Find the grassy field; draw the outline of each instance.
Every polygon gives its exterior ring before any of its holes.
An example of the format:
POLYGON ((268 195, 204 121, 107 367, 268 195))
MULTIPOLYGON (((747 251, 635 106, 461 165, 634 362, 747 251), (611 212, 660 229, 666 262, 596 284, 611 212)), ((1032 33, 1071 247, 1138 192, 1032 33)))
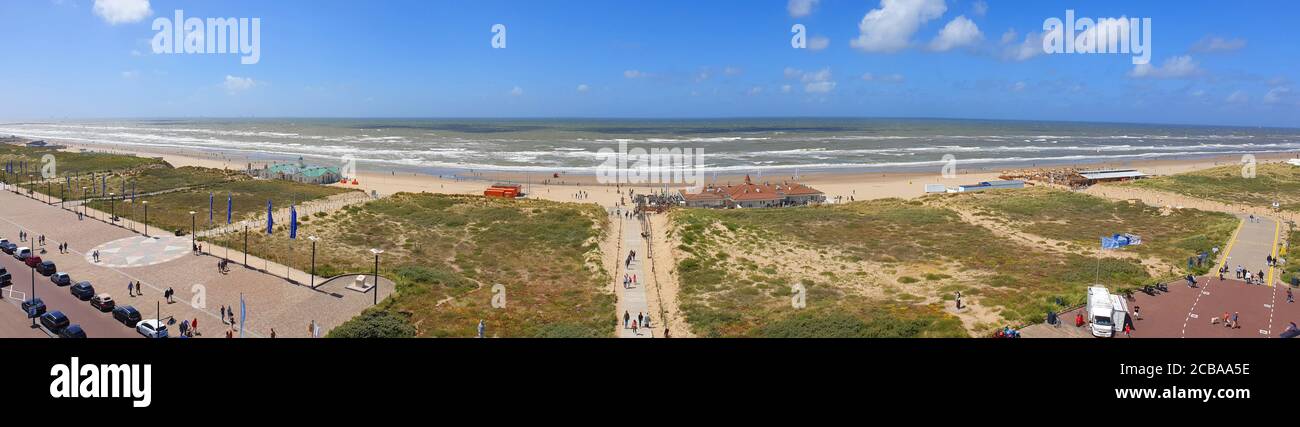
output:
POLYGON ((1291 284, 1295 280, 1300 280, 1300 260, 1292 260, 1293 255, 1292 249, 1300 244, 1300 229, 1295 228, 1293 224, 1288 234, 1287 241, 1286 253, 1281 253, 1279 257, 1288 261, 1283 268, 1281 282, 1291 284))
POLYGON ((703 336, 804 336, 923 337, 979 334, 1008 323, 1041 321, 1048 311, 1083 302, 1086 286, 1099 282, 1113 289, 1135 287, 1156 280, 1138 257, 1102 259, 1089 255, 1103 233, 1132 232, 1150 240, 1135 252, 1142 258, 1179 260, 1227 240, 1236 222, 1230 216, 1197 212, 1165 216, 1150 208, 1110 202, 1062 191, 1032 190, 938 197, 909 201, 891 199, 818 207, 754 210, 682 210, 671 213, 678 245, 682 309, 695 332, 703 336), (1024 233, 1043 234, 1070 242, 1058 250, 1045 250, 1026 241, 1008 238, 995 228, 964 220, 954 208, 976 209, 1024 233), (979 301, 989 313, 964 313, 962 321, 942 308, 956 290, 979 301), (790 301, 795 283, 806 288, 806 308, 794 309, 790 301))
MULTIPOLYGON (((115 203, 102 200, 90 201, 89 206, 93 209, 109 212, 115 210, 118 216, 140 222, 144 222, 144 209, 141 201, 149 201, 148 218, 150 226, 169 231, 182 230, 188 232, 191 226, 190 211, 196 211, 200 230, 208 218, 209 194, 215 194, 215 222, 224 223, 227 194, 234 198, 234 220, 265 216, 267 199, 271 199, 276 210, 289 207, 294 202, 301 203, 355 190, 279 180, 256 180, 241 174, 228 175, 220 170, 195 168, 178 168, 177 171, 197 169, 183 174, 187 176, 201 176, 212 179, 222 179, 227 178, 232 180, 197 188, 137 198, 136 203, 129 203, 119 199, 115 203)), ((188 182, 178 182, 184 188, 188 182)))
POLYGON ((182 188, 210 186, 221 182, 245 180, 250 178, 241 172, 191 166, 176 168, 164 163, 160 165, 150 165, 130 170, 115 171, 107 175, 106 181, 102 176, 78 175, 51 183, 34 185, 33 190, 38 193, 50 192, 52 196, 59 197, 62 191, 61 187, 67 183, 71 184, 66 200, 81 200, 85 198, 102 198, 111 193, 119 197, 132 191, 132 185, 137 195, 182 188), (107 182, 107 192, 103 189, 107 182))
POLYGON ((291 243, 282 226, 273 237, 260 232, 251 238, 250 252, 309 271, 310 242, 301 238, 310 235, 321 237, 317 249, 317 274, 323 276, 373 270, 371 247, 386 250, 381 257, 381 274, 397 281, 397 292, 375 308, 332 331, 331 336, 384 336, 473 337, 478 320, 486 319, 489 335, 516 337, 611 337, 614 323, 614 297, 607 289, 611 277, 601 266, 599 244, 609 221, 603 210, 593 205, 564 203, 535 200, 518 201, 466 196, 403 193, 324 215, 300 218, 300 240, 291 243), (505 286, 506 307, 494 310, 490 303, 496 283, 505 286))
MULTIPOLYGON (((47 154, 53 155, 55 160, 55 173, 59 176, 75 175, 93 172, 118 171, 125 171, 150 166, 167 164, 159 159, 114 154, 83 152, 64 152, 48 148, 31 148, 23 146, 8 144, 0 144, 0 164, 5 164, 12 160, 16 171, 21 172, 18 168, 19 161, 26 161, 33 176, 38 176, 42 164, 42 157, 47 154)), ((31 177, 6 176, 6 179, 13 179, 16 183, 31 177)))
MULTIPOLYGON (((1186 260, 1200 252, 1212 253, 1213 247, 1223 248, 1240 221, 1229 214, 1186 209, 1163 212, 1158 208, 1142 204, 1108 200, 1080 193, 1041 188, 1029 188, 1020 191, 991 193, 983 192, 936 196, 929 198, 943 203, 972 210, 976 215, 993 220, 1030 235, 1065 243, 1065 249, 1079 254, 1100 247, 1100 237, 1121 233, 1131 233, 1142 237, 1142 244, 1122 249, 1143 258, 1153 258, 1164 264, 1173 276, 1186 274, 1186 260)), ((1204 274, 1212 269, 1212 262, 1191 270, 1196 274, 1204 274)))
POLYGON ((1173 175, 1140 180, 1119 185, 1169 192, 1204 199, 1233 204, 1241 204, 1262 207, 1270 207, 1274 201, 1280 202, 1282 209, 1290 211, 1300 211, 1300 168, 1287 164, 1271 163, 1258 165, 1254 178, 1242 178, 1242 165, 1232 165, 1173 175))

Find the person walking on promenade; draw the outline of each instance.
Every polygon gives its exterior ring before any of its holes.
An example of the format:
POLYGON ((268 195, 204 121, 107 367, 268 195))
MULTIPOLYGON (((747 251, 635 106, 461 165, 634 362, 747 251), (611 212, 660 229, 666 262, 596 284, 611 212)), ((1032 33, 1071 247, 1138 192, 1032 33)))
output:
POLYGON ((624 329, 628 328, 630 319, 630 315, 628 311, 625 311, 623 318, 624 322, 624 329))

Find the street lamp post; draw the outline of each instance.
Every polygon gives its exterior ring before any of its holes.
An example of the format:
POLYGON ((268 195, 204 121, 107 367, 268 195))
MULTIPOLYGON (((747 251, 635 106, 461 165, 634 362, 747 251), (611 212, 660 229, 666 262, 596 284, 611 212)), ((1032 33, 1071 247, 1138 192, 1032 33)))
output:
POLYGON ((150 203, 146 200, 141 202, 144 206, 144 236, 148 238, 148 203, 150 203))
POLYGON ((114 223, 116 223, 117 219, 115 212, 115 193, 110 193, 110 208, 111 206, 110 220, 114 223))
POLYGON ((197 250, 196 241, 196 211, 190 211, 192 219, 192 226, 191 230, 192 240, 192 248, 197 250))
MULTIPOLYGON (((30 299, 32 301, 36 300, 35 275, 35 271, 34 267, 31 267, 31 289, 32 295, 30 299)), ((35 317, 32 317, 32 328, 37 328, 39 327, 36 323, 35 317)))
POLYGON ((314 280, 315 276, 316 260, 316 243, 319 237, 313 236, 308 236, 308 238, 312 243, 311 268, 311 277, 310 284, 311 288, 315 288, 314 280))
POLYGON ((378 274, 379 262, 379 255, 385 251, 378 249, 373 248, 369 250, 375 255, 374 270, 374 281, 373 288, 374 294, 374 305, 377 305, 378 301, 379 285, 379 278, 378 274))
POLYGON ((244 244, 243 248, 244 258, 244 263, 245 267, 248 267, 248 227, 249 226, 245 225, 244 236, 244 244))
POLYGON ((88 196, 88 187, 83 186, 83 216, 88 216, 88 204, 89 203, 88 196))

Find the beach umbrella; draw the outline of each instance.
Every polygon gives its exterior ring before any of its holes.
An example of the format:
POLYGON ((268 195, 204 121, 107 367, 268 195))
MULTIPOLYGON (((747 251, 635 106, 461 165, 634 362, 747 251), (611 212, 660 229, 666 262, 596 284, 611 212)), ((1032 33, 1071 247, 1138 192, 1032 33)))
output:
POLYGON ((272 213, 272 203, 271 199, 268 199, 267 206, 267 235, 272 234, 273 230, 273 225, 274 223, 272 213))
POLYGON ((297 232, 297 217, 296 208, 293 206, 291 206, 290 219, 290 232, 289 236, 291 240, 295 240, 297 232))

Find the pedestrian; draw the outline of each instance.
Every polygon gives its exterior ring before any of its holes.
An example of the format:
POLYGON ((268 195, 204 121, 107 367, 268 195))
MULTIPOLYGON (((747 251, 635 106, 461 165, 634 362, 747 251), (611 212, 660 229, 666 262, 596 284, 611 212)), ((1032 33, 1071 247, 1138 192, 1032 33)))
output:
POLYGON ((223 323, 224 325, 226 322, 226 309, 224 305, 220 305, 220 316, 223 323))
POLYGON ((647 312, 643 325, 641 325, 645 328, 651 328, 651 319, 649 314, 647 312))
POLYGON ((1142 317, 1140 313, 1140 306, 1135 306, 1134 309, 1134 313, 1133 313, 1135 320, 1142 320, 1142 317))
POLYGON ((664 333, 664 338, 671 338, 669 328, 666 327, 664 333))
POLYGON ((643 312, 638 312, 637 321, 639 323, 644 323, 644 317, 642 313, 643 312))
POLYGON ((638 323, 635 321, 633 321, 631 326, 634 333, 634 335, 639 335, 638 328, 638 323))
POLYGON ((1240 328, 1239 321, 1239 312, 1234 312, 1231 317, 1232 323, 1232 328, 1234 329, 1238 329, 1240 328))
POLYGON ((1288 287, 1286 292, 1287 300, 1288 303, 1294 303, 1293 293, 1292 289, 1288 287))
POLYGON ((190 324, 191 334, 194 335, 200 335, 198 332, 198 319, 194 318, 191 322, 190 324))
POLYGON ((478 322, 477 331, 477 337, 480 338, 484 338, 485 336, 485 321, 481 318, 479 324, 478 322))
POLYGON ((128 296, 133 297, 134 297, 134 292, 133 288, 134 286, 134 282, 129 280, 128 283, 128 296))
POLYGON ((270 330, 270 338, 274 339, 275 337, 276 339, 276 333, 273 327, 270 330))
POLYGON ((630 314, 626 310, 623 317, 624 321, 624 329, 628 328, 630 319, 630 314))

